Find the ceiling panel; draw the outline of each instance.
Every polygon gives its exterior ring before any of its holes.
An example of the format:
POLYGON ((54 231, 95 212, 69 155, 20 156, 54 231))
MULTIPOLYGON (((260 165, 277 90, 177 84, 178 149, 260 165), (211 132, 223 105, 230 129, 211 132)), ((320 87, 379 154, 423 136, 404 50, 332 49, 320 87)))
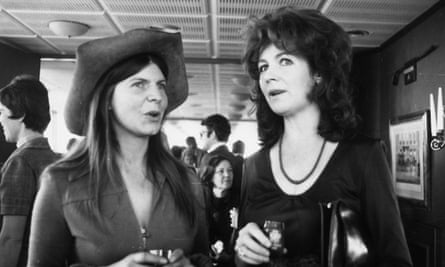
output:
POLYGON ((125 32, 130 29, 151 26, 174 25, 182 31, 184 52, 190 91, 189 97, 185 103, 171 114, 171 118, 182 118, 201 119, 211 113, 219 112, 235 120, 252 120, 253 116, 248 114, 252 104, 248 101, 251 83, 239 63, 244 47, 242 32, 250 15, 260 16, 280 6, 294 5, 300 8, 317 9, 341 25, 347 30, 364 30, 370 33, 366 36, 351 36, 353 47, 368 49, 378 47, 439 1, 437 0, 0 0, 0 41, 27 52, 36 53, 46 58, 71 58, 71 61, 46 60, 42 65, 46 70, 42 78, 52 90, 59 92, 69 90, 70 80, 61 83, 60 79, 69 79, 69 73, 74 67, 75 50, 80 44, 93 39, 125 32), (59 19, 77 21, 89 25, 90 29, 85 35, 71 38, 57 36, 48 29, 48 22, 59 19), (65 69, 57 64, 66 64, 65 69))

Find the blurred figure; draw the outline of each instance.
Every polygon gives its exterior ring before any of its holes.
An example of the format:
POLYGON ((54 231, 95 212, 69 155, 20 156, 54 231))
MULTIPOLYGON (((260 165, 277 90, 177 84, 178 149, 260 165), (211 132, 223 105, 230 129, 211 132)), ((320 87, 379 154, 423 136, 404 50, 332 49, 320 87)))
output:
POLYGON ((198 166, 200 166, 201 161, 206 152, 198 147, 196 141, 196 139, 192 136, 188 136, 186 139, 186 144, 187 146, 183 154, 182 159, 189 165, 195 167, 193 168, 198 168, 198 166), (187 160, 185 157, 187 154, 187 160))
POLYGON ((188 166, 189 166, 195 170, 195 172, 197 171, 196 164, 196 157, 194 153, 193 154, 193 150, 187 148, 183 151, 182 155, 182 159, 184 163, 188 166))
POLYGON ((242 167, 242 162, 236 159, 234 155, 229 150, 226 144, 231 133, 231 127, 227 118, 220 114, 213 114, 202 120, 200 136, 203 150, 207 152, 203 157, 199 166, 198 174, 201 179, 203 179, 203 173, 205 166, 207 166, 210 159, 214 156, 220 155, 230 160, 233 167, 233 188, 235 197, 239 197, 239 190, 241 185, 242 167))
POLYGON ((171 151, 173 155, 176 159, 181 161, 182 154, 185 148, 185 147, 174 145, 173 147, 172 145, 171 151))
POLYGON ((211 264, 207 254, 209 244, 203 191, 196 175, 181 162, 175 159, 167 148, 160 130, 167 114, 185 101, 188 94, 188 88, 180 33, 166 32, 156 28, 144 28, 129 31, 123 34, 87 42, 78 47, 75 73, 65 112, 66 125, 74 134, 86 136, 81 143, 45 172, 33 212, 28 267, 67 266, 155 266, 176 267, 207 266, 211 264), (151 250, 168 249, 173 253, 161 256, 151 250))
POLYGON ((42 136, 50 121, 50 112, 47 88, 37 79, 29 75, 16 76, 8 85, 0 89, 0 123, 3 128, 4 135, 7 142, 16 143, 17 148, 9 157, 0 171, 0 266, 26 266, 31 212, 36 194, 39 186, 39 177, 45 167, 59 158, 59 155, 53 152, 50 147, 47 139, 42 136))
POLYGON ((234 266, 234 256, 232 235, 233 231, 231 220, 231 215, 230 211, 238 207, 237 197, 233 194, 233 169, 230 160, 220 155, 216 155, 211 158, 205 167, 203 175, 203 184, 207 187, 206 194, 206 199, 209 224, 209 235, 211 243, 211 254, 217 266, 234 266))
MULTIPOLYGON (((395 195, 389 167, 380 141, 356 133, 357 119, 352 102, 349 81, 352 52, 349 36, 340 26, 316 10, 301 10, 290 6, 281 8, 260 18, 251 18, 246 32, 247 46, 243 61, 250 76, 256 82, 253 91, 259 135, 263 148, 246 160, 239 216, 239 235, 236 242, 237 266, 253 265, 268 266, 277 262, 283 266, 321 266, 322 259, 328 260, 326 266, 338 266, 332 258, 323 253, 321 241, 321 216, 320 205, 340 200, 358 215, 363 227, 370 235, 367 266, 379 266, 408 267, 412 265, 401 221, 397 199, 395 195), (282 232, 272 231, 275 235, 266 235, 264 230, 265 221, 276 221, 276 225, 285 226, 282 232), (280 244, 272 243, 274 237, 278 237, 280 244)), ((348 247, 347 253, 339 256, 355 263, 365 254, 362 246, 348 247)))
POLYGON ((232 153, 236 156, 241 156, 239 157, 244 158, 245 149, 245 145, 243 141, 239 140, 236 140, 232 145, 232 153))

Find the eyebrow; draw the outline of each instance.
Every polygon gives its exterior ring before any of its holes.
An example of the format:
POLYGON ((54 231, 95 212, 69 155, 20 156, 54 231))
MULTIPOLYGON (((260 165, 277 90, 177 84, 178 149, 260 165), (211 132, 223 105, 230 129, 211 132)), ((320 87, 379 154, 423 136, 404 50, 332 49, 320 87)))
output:
MULTIPOLYGON (((140 77, 136 77, 138 76, 131 78, 127 81, 129 82, 138 81, 145 81, 150 83, 153 82, 152 80, 140 77)), ((157 84, 165 82, 166 84, 167 80, 165 78, 163 79, 159 79, 161 80, 156 81, 157 84)))
MULTIPOLYGON (((274 58, 278 58, 284 55, 289 55, 291 54, 285 51, 284 51, 282 52, 281 52, 277 54, 276 54, 274 58)), ((258 60, 258 63, 263 62, 267 62, 267 61, 261 58, 258 60)))

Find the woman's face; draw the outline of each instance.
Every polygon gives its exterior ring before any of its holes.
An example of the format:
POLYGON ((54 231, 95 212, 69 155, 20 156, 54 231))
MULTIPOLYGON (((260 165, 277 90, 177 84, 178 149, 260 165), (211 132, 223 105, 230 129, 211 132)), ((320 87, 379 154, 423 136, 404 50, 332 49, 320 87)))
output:
POLYGON ((233 172, 232 167, 229 161, 227 160, 222 160, 215 168, 215 170, 212 181, 214 185, 214 187, 221 189, 227 189, 231 188, 233 181, 233 172))
POLYGON ((264 96, 272 111, 281 116, 290 116, 295 114, 309 106, 314 104, 309 101, 308 97, 314 85, 314 79, 307 61, 278 48, 275 45, 271 44, 262 51, 259 58, 258 69, 260 74, 259 79, 259 85, 264 96))
POLYGON ((115 118, 113 122, 114 127, 118 135, 130 134, 134 136, 143 137, 156 134, 160 129, 168 101, 166 93, 166 80, 160 69, 156 64, 151 63, 140 71, 117 84, 113 93, 111 103, 111 107, 115 118))

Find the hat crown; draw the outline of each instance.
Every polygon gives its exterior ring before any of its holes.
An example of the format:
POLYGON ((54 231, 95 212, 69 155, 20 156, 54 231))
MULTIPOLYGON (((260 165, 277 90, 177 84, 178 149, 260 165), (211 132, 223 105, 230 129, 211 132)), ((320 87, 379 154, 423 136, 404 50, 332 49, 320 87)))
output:
POLYGON ((164 60, 168 68, 167 86, 166 91, 168 99, 167 113, 171 111, 184 102, 188 95, 188 86, 185 67, 181 34, 178 32, 169 32, 155 28, 139 28, 127 32, 123 34, 90 41, 79 46, 76 52, 77 62, 74 74, 72 86, 69 94, 65 111, 65 118, 68 128, 74 133, 80 135, 85 135, 89 108, 94 91, 99 80, 111 67, 125 59, 138 54, 149 53, 156 54, 164 60))

